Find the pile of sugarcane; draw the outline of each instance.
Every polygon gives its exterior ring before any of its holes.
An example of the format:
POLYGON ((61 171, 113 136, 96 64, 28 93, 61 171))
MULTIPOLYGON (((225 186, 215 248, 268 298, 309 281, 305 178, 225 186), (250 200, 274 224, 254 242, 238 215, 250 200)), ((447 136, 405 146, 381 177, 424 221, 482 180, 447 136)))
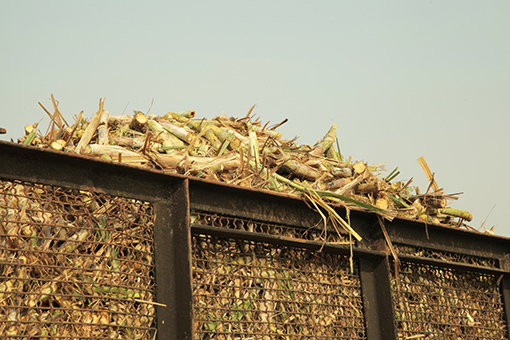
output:
POLYGON ((288 120, 275 125, 263 124, 252 116, 253 106, 244 117, 236 118, 220 115, 213 119, 195 118, 195 111, 171 112, 159 115, 135 111, 133 115, 111 115, 104 107, 104 99, 99 101, 99 111, 88 121, 81 112, 73 124, 68 123, 58 109, 58 104, 52 95, 54 114, 40 104, 52 120, 45 134, 38 132, 37 125, 26 125, 25 135, 17 141, 23 144, 93 156, 103 160, 157 169, 170 173, 176 173, 238 185, 300 195, 312 202, 312 207, 335 221, 339 226, 359 239, 359 235, 330 207, 329 203, 338 203, 345 206, 375 212, 388 219, 401 217, 470 228, 464 222, 473 219, 469 212, 448 207, 448 200, 457 199, 457 194, 446 195, 437 185, 424 159, 418 159, 431 183, 424 194, 411 185, 412 181, 393 181, 399 173, 397 168, 384 177, 379 172, 385 169, 380 165, 368 165, 360 161, 355 162, 341 154, 336 133, 337 126, 333 125, 321 140, 314 145, 298 145, 295 139, 285 140, 276 129, 288 120))

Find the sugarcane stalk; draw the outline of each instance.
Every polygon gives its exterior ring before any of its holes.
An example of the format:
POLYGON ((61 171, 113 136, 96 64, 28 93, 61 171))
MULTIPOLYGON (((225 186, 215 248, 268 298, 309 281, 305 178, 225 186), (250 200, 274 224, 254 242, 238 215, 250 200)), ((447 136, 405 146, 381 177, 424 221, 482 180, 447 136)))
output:
POLYGON ((282 135, 281 134, 281 133, 274 130, 266 129, 264 129, 258 126, 254 125, 252 125, 252 128, 255 132, 262 133, 275 139, 280 139, 282 135))
POLYGON ((315 181, 321 177, 322 173, 319 171, 311 167, 301 163, 295 160, 289 159, 282 163, 279 168, 278 171, 292 174, 298 177, 310 180, 315 181))
POLYGON ((112 140, 112 145, 116 145, 124 147, 129 147, 134 149, 138 149, 142 147, 144 143, 144 139, 140 138, 132 137, 117 137, 112 140))
POLYGON ((240 161, 239 156, 217 157, 208 157, 188 156, 168 154, 168 155, 155 153, 153 155, 159 164, 160 164, 166 168, 171 168, 175 169, 182 165, 179 163, 185 163, 193 170, 212 169, 216 171, 231 171, 240 168, 240 161))
POLYGON ((338 167, 334 167, 330 169, 331 174, 335 177, 342 178, 348 178, 353 176, 352 169, 349 167, 340 168, 338 167))
POLYGON ((375 179, 368 182, 359 184, 357 188, 357 190, 361 193, 367 194, 370 193, 376 193, 384 189, 383 181, 377 180, 379 179, 375 179))
POLYGON ((129 126, 134 118, 133 116, 123 115, 109 115, 108 120, 108 125, 112 127, 113 128, 118 128, 122 126, 129 126))
POLYGON ((398 207, 403 208, 409 208, 409 204, 406 203, 403 199, 396 195, 388 194, 388 196, 398 207))
POLYGON ((470 221, 473 219, 473 216, 467 211, 462 210, 453 208, 441 208, 436 210, 440 213, 447 215, 461 218, 465 220, 470 221))
POLYGON ((216 150, 220 149, 222 144, 218 137, 217 137, 211 129, 214 125, 214 124, 207 121, 201 122, 203 121, 198 121, 194 120, 196 121, 190 121, 188 125, 192 126, 195 130, 199 131, 204 134, 203 135, 210 143, 212 147, 216 150))
POLYGON ((219 151, 218 152, 217 156, 222 156, 223 154, 230 144, 230 140, 228 139, 223 142, 221 147, 219 151))
POLYGON ((344 178, 340 178, 325 183, 328 190, 335 190, 340 188, 343 187, 349 183, 350 182, 346 179, 344 178))
POLYGON ((116 250, 114 246, 112 246, 111 249, 112 256, 114 259, 112 261, 112 266, 113 270, 118 271, 119 271, 120 266, 121 262, 116 258, 118 257, 117 254, 116 250))
POLYGON ((332 146, 336 139, 336 133, 337 125, 333 124, 332 126, 321 141, 319 141, 309 153, 310 154, 317 157, 322 156, 325 152, 328 149, 332 146))
POLYGON ((398 171, 398 167, 396 167, 393 171, 389 173, 387 177, 386 176, 385 181, 389 182, 401 173, 398 171))
POLYGON ((37 133, 37 129, 36 129, 38 124, 37 123, 33 125, 28 125, 24 128, 27 133, 28 134, 26 138, 23 142, 22 144, 25 145, 31 145, 35 138, 37 133))
POLYGON ((446 207, 448 203, 446 199, 447 198, 439 197, 424 196, 423 200, 424 204, 430 207, 435 208, 446 208, 446 207))
POLYGON ((211 130, 218 138, 222 143, 225 143, 228 139, 231 150, 232 149, 236 149, 240 147, 241 143, 241 142, 237 137, 236 138, 234 133, 225 128, 219 127, 212 124, 208 125, 208 126, 211 130))
POLYGON ((89 143, 93 136, 100 122, 100 119, 103 112, 104 104, 104 99, 102 102, 100 98, 99 109, 94 116, 90 122, 83 135, 77 145, 75 149, 76 154, 77 153, 82 153, 82 152, 89 143))
POLYGON ((193 139, 193 135, 191 131, 184 127, 178 126, 174 124, 173 124, 167 120, 162 118, 154 117, 154 120, 158 122, 164 130, 165 130, 180 139, 188 144, 189 144, 192 139, 193 139))
POLYGON ((98 135, 98 140, 97 144, 102 145, 107 145, 109 144, 108 125, 108 121, 109 111, 105 110, 104 109, 100 117, 99 125, 97 129, 98 135))
POLYGON ((109 145, 89 144, 83 152, 84 154, 95 155, 101 155, 106 154, 112 157, 117 157, 120 153, 124 158, 124 156, 129 157, 139 158, 143 159, 143 156, 138 153, 128 150, 120 146, 114 145, 109 145))
POLYGON ((164 141, 168 141, 174 146, 184 146, 185 144, 184 142, 172 134, 167 132, 163 127, 163 126, 153 119, 149 119, 147 123, 150 129, 158 133, 158 136, 160 136, 159 140, 162 144, 164 141))
POLYGON ((338 138, 334 138, 336 139, 336 143, 338 151, 338 155, 339 161, 343 162, 343 158, 339 144, 339 142, 338 138))
POLYGON ((189 120, 195 116, 195 111, 193 110, 189 110, 187 111, 173 112, 169 112, 164 115, 163 118, 169 120, 173 118, 174 119, 180 121, 182 117, 189 120))
POLYGON ((147 116, 142 112, 140 111, 134 111, 133 118, 130 123, 129 126, 130 129, 144 133, 143 132, 145 131, 148 120, 147 116))
POLYGON ((326 157, 332 159, 336 160, 340 160, 340 159, 336 151, 332 145, 331 147, 326 150, 326 157))
POLYGON ((253 156, 255 160, 256 168, 257 169, 259 168, 260 160, 259 150, 257 138, 255 131, 253 129, 253 125, 252 125, 248 123, 249 146, 249 153, 250 157, 253 156))

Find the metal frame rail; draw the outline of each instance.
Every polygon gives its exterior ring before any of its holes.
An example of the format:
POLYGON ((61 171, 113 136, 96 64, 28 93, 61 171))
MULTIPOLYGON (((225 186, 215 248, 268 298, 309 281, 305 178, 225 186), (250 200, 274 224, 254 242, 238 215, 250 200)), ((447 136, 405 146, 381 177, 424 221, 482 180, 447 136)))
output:
MULTIPOLYGON (((147 201, 153 204, 156 216, 154 228, 156 300, 157 339, 190 339, 194 337, 192 262, 191 238, 193 234, 203 234, 226 238, 248 240, 343 255, 353 254, 359 265, 366 339, 372 340, 397 339, 398 333, 394 297, 394 261, 387 247, 376 215, 354 210, 350 211, 350 220, 353 227, 364 239, 351 249, 348 245, 293 238, 279 235, 232 229, 191 222, 190 216, 193 211, 201 211, 257 221, 300 227, 312 227, 321 221, 320 216, 299 199, 288 195, 242 188, 176 175, 170 175, 155 171, 99 161, 86 157, 28 147, 0 141, 0 178, 8 180, 18 180, 90 191, 147 201)), ((414 252, 399 251, 399 259, 403 262, 461 271, 484 273, 497 276, 504 314, 505 336, 510 339, 508 326, 510 322, 510 239, 409 220, 396 219, 391 222, 386 221, 385 225, 391 241, 402 249, 411 248, 414 252), (463 262, 444 257, 449 254, 462 257, 485 259, 489 262, 463 262)), ((346 215, 345 209, 338 207, 338 213, 346 215)))

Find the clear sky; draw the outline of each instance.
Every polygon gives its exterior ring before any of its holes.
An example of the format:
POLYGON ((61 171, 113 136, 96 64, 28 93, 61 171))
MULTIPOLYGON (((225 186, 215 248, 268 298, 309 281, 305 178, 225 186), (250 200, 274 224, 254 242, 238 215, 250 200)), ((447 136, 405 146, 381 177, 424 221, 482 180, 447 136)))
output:
POLYGON ((50 121, 37 102, 51 108, 50 94, 54 94, 66 119, 70 120, 83 109, 88 119, 97 111, 99 98, 106 97, 105 107, 112 114, 132 114, 132 110, 147 111, 154 99, 151 113, 163 114, 169 111, 196 110, 198 117, 212 117, 224 113, 231 116, 244 116, 254 103, 260 120, 276 123, 287 117, 290 121, 279 129, 288 140, 297 135, 299 144, 313 144, 322 137, 333 123, 339 124, 338 135, 343 154, 370 163, 386 162, 388 171, 398 166, 402 174, 396 179, 407 180, 413 176, 415 185, 427 186, 427 181, 416 159, 424 155, 438 183, 448 193, 465 192, 452 206, 470 211, 474 216, 472 227, 495 227, 496 234, 510 237, 510 177, 507 173, 510 167, 510 1, 341 1, 113 1, 4 1, 0 6, 0 126, 9 130, 0 140, 22 137, 24 125, 39 122, 44 132, 50 121))

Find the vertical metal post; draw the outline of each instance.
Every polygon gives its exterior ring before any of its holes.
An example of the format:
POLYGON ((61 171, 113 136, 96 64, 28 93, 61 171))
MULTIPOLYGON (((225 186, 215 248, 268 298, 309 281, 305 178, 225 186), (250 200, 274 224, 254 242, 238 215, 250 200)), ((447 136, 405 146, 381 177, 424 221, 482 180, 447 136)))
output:
POLYGON ((502 300, 504 309, 505 317, 505 321, 507 328, 508 339, 509 337, 510 339, 510 277, 506 276, 501 280, 502 300))
MULTIPOLYGON (((502 277, 500 289, 501 287, 501 291, 502 297, 501 295, 504 310, 505 318, 505 322, 507 330, 508 338, 510 338, 510 276, 506 275, 502 277)), ((499 260, 499 265, 501 269, 508 271, 510 270, 510 255, 506 254, 504 257, 499 260)))
POLYGON ((382 257, 364 258, 359 258, 361 286, 364 306, 367 340, 385 340, 396 339, 395 318, 391 289, 389 266, 388 260, 386 256, 380 256, 382 257))
POLYGON ((189 200, 188 181, 184 180, 179 184, 169 187, 170 195, 170 200, 158 201, 155 204, 156 220, 154 234, 155 241, 156 287, 156 301, 166 306, 156 306, 157 340, 177 340, 192 339, 193 325, 191 266, 191 245, 189 219, 189 200))

